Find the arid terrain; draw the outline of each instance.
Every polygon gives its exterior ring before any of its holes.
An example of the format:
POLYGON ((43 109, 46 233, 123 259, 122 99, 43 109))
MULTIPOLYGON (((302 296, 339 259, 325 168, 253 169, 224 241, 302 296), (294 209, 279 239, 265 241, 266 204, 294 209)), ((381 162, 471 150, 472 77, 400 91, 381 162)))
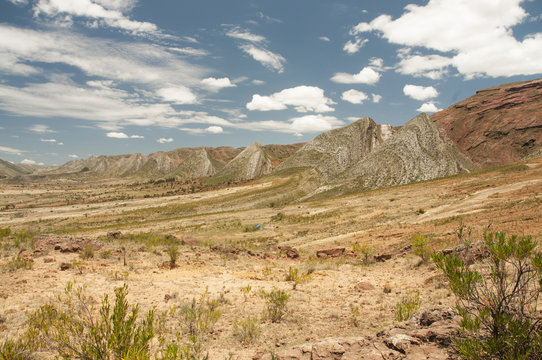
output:
MULTIPOLYGON (((180 182, 139 184, 126 181, 64 182, 60 179, 22 184, 3 182, 0 189, 0 228, 11 228, 12 235, 2 237, 0 268, 0 332, 7 337, 15 337, 23 329, 28 314, 63 292, 69 282, 85 286, 87 295, 98 305, 104 294, 112 294, 115 288, 127 284, 130 304, 139 304, 143 312, 152 309, 164 312, 176 305, 188 303, 208 292, 208 297, 219 299, 221 314, 206 343, 211 359, 250 359, 301 344, 317 342, 329 338, 368 336, 393 323, 396 304, 406 295, 419 291, 422 309, 454 305, 454 299, 443 278, 432 264, 413 254, 411 245, 415 235, 425 235, 432 250, 450 249, 459 244, 455 231, 461 222, 472 228, 472 239, 478 241, 484 229, 531 236, 538 242, 542 241, 542 160, 540 156, 506 165, 429 181, 307 202, 290 201, 285 205, 272 199, 303 184, 295 175, 272 175, 253 182, 201 192, 181 193, 175 191, 185 185, 180 182), (263 317, 266 305, 262 292, 281 288, 290 295, 287 313, 280 322, 273 323, 263 317), (241 341, 234 334, 235 323, 248 316, 258 316, 261 335, 251 343, 241 341), (166 235, 180 240, 175 268, 170 268, 167 245, 149 238, 166 235), (30 268, 14 268, 10 264, 16 255, 30 263, 30 268), (290 269, 297 269, 300 280, 296 283, 286 279, 290 269), (326 255, 317 256, 317 251, 335 249, 326 255), (20 240, 14 233, 31 232, 20 240)), ((44 351, 39 357, 52 357, 55 353, 44 351)))

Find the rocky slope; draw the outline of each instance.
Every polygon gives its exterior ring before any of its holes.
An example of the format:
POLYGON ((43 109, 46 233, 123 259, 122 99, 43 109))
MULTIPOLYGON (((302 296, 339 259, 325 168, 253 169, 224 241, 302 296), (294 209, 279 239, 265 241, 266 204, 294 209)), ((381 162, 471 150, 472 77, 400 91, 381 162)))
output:
POLYGON ((467 157, 461 154, 455 146, 446 142, 439 132, 436 126, 427 114, 420 114, 398 130, 386 141, 340 175, 336 181, 347 184, 347 187, 366 189, 372 189, 410 183, 410 182, 427 180, 473 170, 475 167, 467 157))
POLYGON ((33 173, 34 169, 32 167, 21 164, 16 164, 6 161, 0 159, 0 178, 11 177, 33 173))
POLYGON ((536 151, 542 149, 542 79, 529 81, 507 84, 478 91, 475 95, 433 115, 432 118, 445 137, 451 140, 471 158, 474 163, 481 167, 499 165, 515 161, 536 151))
POLYGON ((342 172, 359 161, 390 137, 393 131, 391 125, 377 125, 371 118, 365 117, 345 127, 328 131, 318 136, 306 144, 297 152, 278 167, 277 171, 293 168, 308 167, 315 168, 325 181, 329 180, 337 174, 342 172))
POLYGON ((175 170, 166 176, 174 176, 178 178, 189 180, 204 177, 209 177, 214 175, 225 165, 217 160, 212 158, 206 148, 202 147, 193 151, 175 170))
POLYGON ((257 178, 270 173, 273 169, 272 162, 260 143, 256 142, 245 149, 231 161, 220 171, 216 174, 215 179, 216 182, 222 182, 234 180, 248 180, 257 178))

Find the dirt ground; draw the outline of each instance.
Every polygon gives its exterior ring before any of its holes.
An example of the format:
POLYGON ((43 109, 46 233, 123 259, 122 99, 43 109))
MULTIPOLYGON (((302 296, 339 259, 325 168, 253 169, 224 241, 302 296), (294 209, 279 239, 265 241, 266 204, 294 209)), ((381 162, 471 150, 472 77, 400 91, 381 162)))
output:
MULTIPOLYGON (((209 359, 250 359, 264 352, 325 338, 372 334, 394 321, 395 305, 406 295, 419 292, 423 308, 436 304, 453 305, 454 300, 436 269, 413 254, 410 245, 415 235, 421 234, 427 237, 433 250, 455 247, 459 241, 454 232, 460 222, 472 228, 472 239, 479 240, 484 229, 531 236, 538 242, 542 242, 542 156, 522 162, 465 175, 317 201, 277 205, 264 200, 271 193, 281 191, 286 181, 275 177, 259 183, 193 194, 165 196, 141 197, 141 187, 122 182, 65 186, 61 184, 0 184, 0 228, 10 228, 12 232, 31 231, 38 233, 33 244, 16 244, 8 237, 3 240, 0 261, 0 330, 3 336, 14 337, 21 330, 29 312, 50 301, 71 282, 85 286, 87 292, 96 302, 124 283, 128 285, 130 303, 138 303, 142 310, 164 311, 198 298, 207 290, 210 298, 220 298, 222 314, 208 340, 209 359), (125 234, 151 233, 172 235, 182 240, 176 267, 172 270, 162 265, 169 260, 166 247, 118 240, 103 240, 113 230, 125 234), (261 318, 267 304, 260 292, 283 288, 290 295, 287 314, 280 323, 272 323, 261 318), (262 335, 252 344, 241 343, 233 334, 234 324, 248 315, 259 316, 262 335), (32 260, 32 269, 9 269, 8 262, 19 253, 32 260), (92 249, 95 257, 82 260, 80 252, 60 252, 63 245, 75 245, 92 249), (293 282, 284 280, 291 267, 308 276, 293 290, 293 282), (316 257, 317 250, 344 247, 344 253, 337 257, 316 257), (280 247, 289 246, 298 250, 299 258, 288 258, 280 247), (369 260, 378 255, 390 255, 386 261, 366 261, 365 255, 354 251, 363 247, 369 260), (72 266, 66 270, 59 269, 62 262, 72 266)), ((155 188, 154 194, 162 194, 166 188, 155 188)), ((146 187, 145 195, 153 192, 146 187)))

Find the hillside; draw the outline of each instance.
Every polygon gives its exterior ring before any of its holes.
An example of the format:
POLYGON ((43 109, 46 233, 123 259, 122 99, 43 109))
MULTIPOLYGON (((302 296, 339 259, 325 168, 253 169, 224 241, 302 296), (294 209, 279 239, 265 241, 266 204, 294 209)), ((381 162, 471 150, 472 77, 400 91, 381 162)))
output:
POLYGON ((293 155, 278 167, 277 171, 294 168, 299 168, 308 167, 316 169, 324 181, 330 180, 335 175, 342 172, 359 161, 381 144, 392 134, 393 130, 390 125, 378 125, 370 118, 366 117, 355 122, 347 126, 329 131, 319 135, 306 144, 293 155))
POLYGON ((206 148, 202 147, 193 151, 175 170, 166 176, 174 176, 183 179, 189 180, 204 177, 209 177, 215 174, 219 170, 225 166, 217 160, 212 158, 206 148))
POLYGON ((410 183, 417 181, 428 180, 474 170, 476 168, 467 157, 461 154, 453 144, 447 144, 428 115, 420 114, 398 130, 386 141, 372 152, 342 173, 336 182, 344 183, 347 187, 366 190, 410 183))
POLYGON ((33 168, 25 165, 20 164, 16 164, 6 161, 0 159, 0 178, 13 177, 15 176, 29 174, 33 172, 33 168))
POLYGON ((500 165, 518 160, 542 148, 542 79, 506 84, 478 91, 475 95, 433 115, 432 118, 441 132, 471 158, 474 163, 481 167, 500 165))
POLYGON ((256 142, 245 149, 225 166, 223 169, 216 174, 214 181, 219 183, 236 180, 251 180, 271 173, 273 166, 271 160, 260 143, 256 142))

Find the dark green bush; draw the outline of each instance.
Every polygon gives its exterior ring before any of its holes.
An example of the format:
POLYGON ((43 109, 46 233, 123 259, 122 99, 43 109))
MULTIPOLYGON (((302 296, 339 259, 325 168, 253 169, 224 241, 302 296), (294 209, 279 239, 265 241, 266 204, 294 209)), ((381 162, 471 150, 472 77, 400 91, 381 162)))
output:
POLYGON ((506 236, 503 232, 493 233, 485 232, 484 237, 484 246, 489 256, 471 265, 460 256, 436 254, 432 256, 436 266, 449 278, 449 287, 456 297, 457 309, 462 318, 461 324, 462 336, 456 339, 455 343, 461 356, 466 359, 542 359, 542 316, 537 308, 542 287, 542 254, 536 251, 536 244, 531 237, 506 236))

